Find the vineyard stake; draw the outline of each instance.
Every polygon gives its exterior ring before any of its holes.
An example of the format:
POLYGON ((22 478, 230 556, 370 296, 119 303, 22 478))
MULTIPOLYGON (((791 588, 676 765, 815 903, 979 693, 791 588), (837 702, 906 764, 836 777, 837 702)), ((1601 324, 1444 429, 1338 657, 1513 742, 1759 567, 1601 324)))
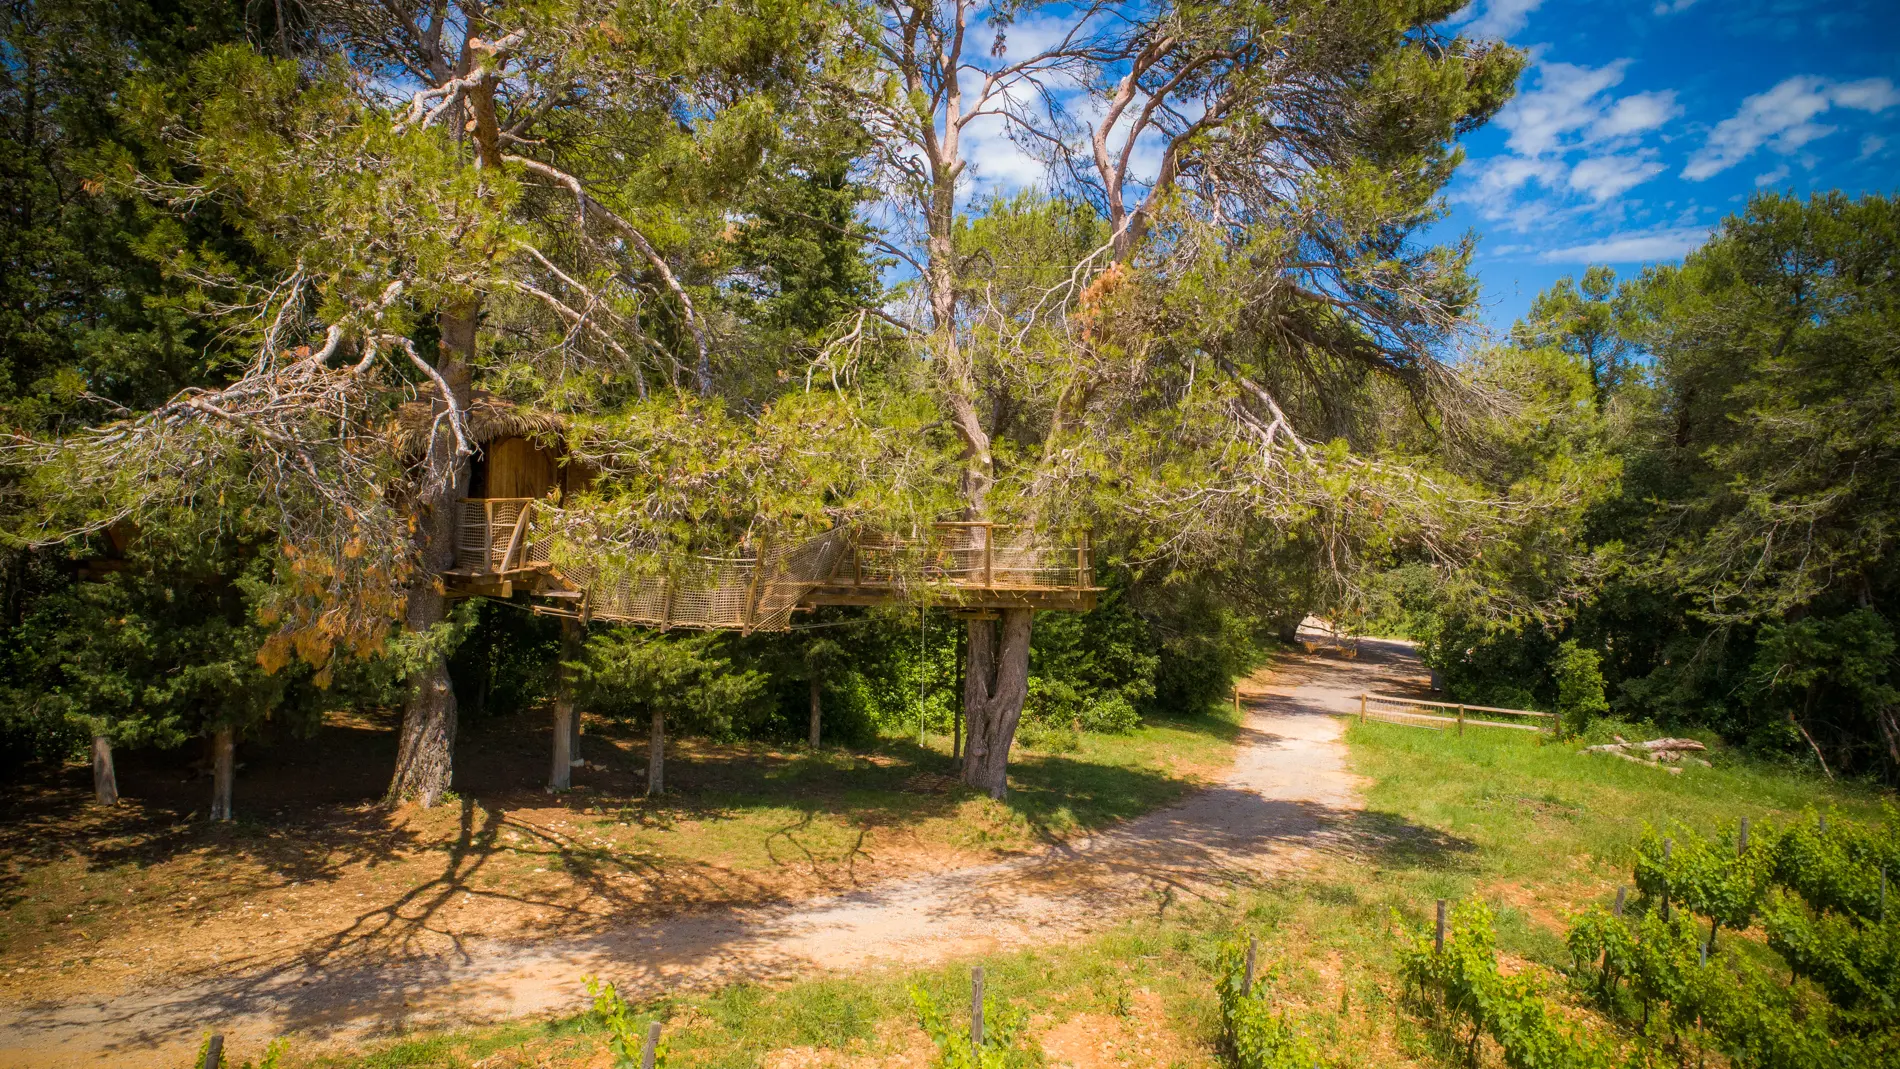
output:
POLYGON ((1445 899, 1438 899, 1436 905, 1435 951, 1442 954, 1445 939, 1447 904, 1445 899))
POLYGON ((1747 849, 1749 828, 1749 818, 1745 816, 1741 818, 1737 852, 1739 856, 1744 855, 1747 849))
POLYGON ((984 968, 978 965, 972 971, 972 1011, 971 1038, 973 1050, 980 1050, 984 1040, 983 1001, 984 989, 984 968))
POLYGON ((224 1038, 220 1033, 213 1033, 207 1041, 202 1069, 220 1069, 222 1062, 222 1050, 224 1038))
MULTIPOLYGON (((1712 950, 1716 939, 1718 924, 1717 918, 1711 917, 1711 928, 1706 947, 1707 950, 1712 950)), ((1706 950, 1705 952, 1705 963, 1706 961, 1706 950)))
POLYGON ((650 1023, 643 1049, 641 1064, 641 1069, 655 1069, 659 1041, 662 1027, 659 1021, 655 1021, 650 1023))
MULTIPOLYGON (((1664 889, 1661 897, 1662 915, 1663 919, 1666 923, 1671 917, 1669 897, 1667 889, 1668 885, 1668 878, 1665 872, 1664 889)), ((1673 839, 1665 838, 1663 842, 1663 857, 1666 865, 1672 858, 1673 839)))
POLYGON ((1246 956, 1242 992, 1243 996, 1250 996, 1255 977, 1257 948, 1257 938, 1250 936, 1249 944, 1246 956))
POLYGON ((1235 683, 1233 696, 1234 712, 1237 718, 1241 712, 1241 698, 1240 689, 1237 682, 1235 683))
POLYGON ((1626 888, 1620 885, 1617 889, 1613 912, 1616 917, 1621 918, 1624 913, 1626 893, 1626 888))
POLYGON ((1699 965, 1706 966, 1708 957, 1709 947, 1710 943, 1704 943, 1699 948, 1699 965))

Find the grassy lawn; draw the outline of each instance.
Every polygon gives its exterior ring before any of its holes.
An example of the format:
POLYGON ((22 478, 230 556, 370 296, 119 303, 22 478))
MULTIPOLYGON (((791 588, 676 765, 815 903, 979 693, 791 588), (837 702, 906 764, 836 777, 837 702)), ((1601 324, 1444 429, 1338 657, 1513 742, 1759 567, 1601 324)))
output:
MULTIPOLYGON (((1262 968, 1278 1001, 1325 1052, 1328 1066, 1455 1066, 1463 1061, 1397 1001, 1395 916, 1412 925, 1426 924, 1435 898, 1481 897, 1495 908, 1506 967, 1544 972, 1565 1013, 1604 1035, 1613 1034, 1565 986, 1561 937, 1568 913, 1629 883, 1629 866, 1644 825, 1680 821, 1709 832, 1742 818, 1783 823, 1815 807, 1848 820, 1891 816, 1892 795, 1715 755, 1716 766, 1672 775, 1509 732, 1448 733, 1372 722, 1348 729, 1354 770, 1367 778, 1366 810, 1348 820, 1350 849, 1322 854, 1308 867, 1227 901, 1195 903, 1128 923, 1092 939, 985 960, 989 990, 1024 1013, 1044 1065, 1217 1067, 1214 965, 1222 945, 1251 936, 1260 939, 1262 968)), ((929 1065, 933 1049, 917 1024, 907 990, 919 984, 955 1010, 967 1006, 967 961, 937 969, 885 971, 769 987, 742 985, 641 1006, 642 1016, 665 1020, 674 1066, 743 1069, 754 1067, 929 1065)), ((585 1016, 429 1037, 312 1063, 330 1066, 596 1066, 608 1064, 601 1024, 585 1016)))
POLYGON ((1201 717, 1152 723, 1127 736, 1085 736, 1063 752, 1023 750, 1014 764, 1012 796, 999 804, 958 787, 946 739, 885 738, 865 749, 819 751, 680 740, 669 748, 667 797, 643 798, 644 733, 590 723, 574 791, 558 796, 544 792, 546 728, 540 720, 481 724, 458 749, 458 798, 433 810, 388 813, 368 802, 386 774, 394 733, 357 721, 311 743, 249 749, 237 789, 238 822, 209 826, 190 811, 205 787, 164 765, 126 758, 126 804, 108 811, 87 804, 85 769, 74 767, 58 783, 14 784, 0 806, 0 997, 59 997, 295 961, 320 965, 451 947, 456 939, 575 935, 634 918, 842 891, 931 865, 984 861, 1096 829, 1176 800, 1230 765, 1238 725, 1222 706, 1201 717))

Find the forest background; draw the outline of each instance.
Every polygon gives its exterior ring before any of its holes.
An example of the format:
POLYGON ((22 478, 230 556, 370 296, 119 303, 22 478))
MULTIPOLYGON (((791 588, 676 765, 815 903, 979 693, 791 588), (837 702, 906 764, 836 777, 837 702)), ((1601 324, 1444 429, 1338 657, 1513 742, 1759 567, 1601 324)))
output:
MULTIPOLYGON (((1683 263, 1619 281, 1604 268, 1555 285, 1502 340, 1472 333, 1468 245, 1418 245, 1458 159, 1452 138, 1501 106, 1522 63, 1515 51, 1437 30, 1455 4, 1360 3, 1322 35, 1308 144, 1260 124, 1214 139, 1204 109, 1159 107, 1154 134, 1173 149, 1147 188, 1051 148, 1051 162, 1087 179, 987 202, 958 201, 959 159, 927 146, 960 75, 940 70, 928 114, 891 105, 893 15, 793 3, 720 6, 721 34, 639 5, 417 6, 406 23, 382 5, 64 2, 8 4, 1 160, 0 407, 10 440, 0 487, 12 522, 0 566, 0 759, 70 760, 90 745, 175 747, 222 729, 241 739, 309 733, 332 708, 401 706, 444 678, 467 716, 505 715, 551 700, 563 657, 559 625, 492 601, 464 601, 417 621, 430 582, 404 504, 454 490, 456 460, 366 451, 372 419, 316 404, 222 418, 180 397, 236 397, 284 352, 387 359, 366 411, 470 385, 572 417, 566 447, 602 462, 604 490, 590 506, 633 548, 741 545, 761 532, 976 515, 1094 529, 1107 591, 1095 612, 1036 617, 1016 707, 1043 741, 1206 708, 1264 646, 1316 612, 1352 630, 1411 635, 1454 699, 1559 710, 1571 728, 1605 714, 1715 732, 1764 756, 1891 783, 1900 778, 1900 646, 1894 634, 1900 419, 1895 207, 1888 197, 1759 197, 1683 263), (1265 142, 1298 161, 1292 194, 1243 172, 1265 142), (473 31, 513 20, 551 42, 510 54, 473 31)), ((973 639, 1009 646, 1007 626, 980 637, 938 610, 823 612, 789 635, 677 635, 597 628, 575 665, 586 711, 721 737, 802 738, 812 693, 823 692, 828 738, 845 741, 950 722, 960 663, 973 639)), ((1318 9, 1283 3, 1164 8, 1192 46, 1130 82, 1159 100, 1180 87, 1258 118, 1277 106, 1222 49, 1318 9)), ((1096 61, 1108 38, 1088 38, 1049 62, 1050 72, 1096 61)), ((1148 54, 1133 48, 1102 69, 1126 75, 1148 54)))

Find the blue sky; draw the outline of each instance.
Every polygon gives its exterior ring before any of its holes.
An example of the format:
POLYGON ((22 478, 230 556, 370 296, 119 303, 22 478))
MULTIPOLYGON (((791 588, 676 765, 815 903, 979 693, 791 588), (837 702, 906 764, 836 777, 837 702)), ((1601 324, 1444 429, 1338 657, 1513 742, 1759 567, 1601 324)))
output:
POLYGON ((1447 238, 1471 228, 1481 235, 1477 264, 1489 323, 1502 329, 1526 311, 1534 295, 1558 278, 1604 262, 1629 275, 1648 263, 1677 260, 1758 190, 1900 193, 1900 0, 1808 3, 1793 0, 1477 0, 1455 19, 1467 34, 1500 37, 1530 52, 1531 60, 1516 97, 1494 121, 1464 142, 1469 158, 1449 190, 1452 212, 1439 234, 1447 238))

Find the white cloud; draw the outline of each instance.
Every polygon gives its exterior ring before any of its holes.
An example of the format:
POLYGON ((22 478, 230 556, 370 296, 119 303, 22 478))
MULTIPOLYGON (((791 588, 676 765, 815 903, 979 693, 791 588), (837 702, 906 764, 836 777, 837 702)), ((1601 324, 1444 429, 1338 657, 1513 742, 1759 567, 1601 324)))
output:
POLYGON ((1539 88, 1518 96, 1499 114, 1497 122, 1509 132, 1507 142, 1512 150, 1522 155, 1536 156, 1556 149, 1565 134, 1585 129, 1608 118, 1598 96, 1621 81, 1628 62, 1625 58, 1596 69, 1556 62, 1539 65, 1539 88))
POLYGON ((1006 129, 1000 119, 975 122, 964 131, 964 154, 971 164, 971 177, 977 190, 984 193, 994 190, 1009 191, 1039 184, 1047 178, 1048 170, 1045 162, 1031 155, 1007 135, 1006 129))
POLYGON ((1664 166, 1655 160, 1632 156, 1600 156, 1587 158, 1579 162, 1570 172, 1567 183, 1572 190, 1583 193, 1599 203, 1624 192, 1654 177, 1664 170, 1664 166))
POLYGON ((1876 78, 1842 84, 1813 75, 1792 76, 1765 92, 1746 98, 1737 113, 1714 126, 1706 143, 1690 159, 1681 176, 1699 182, 1733 167, 1763 147, 1788 155, 1808 143, 1833 132, 1836 128, 1811 121, 1835 107, 1878 113, 1900 102, 1900 93, 1888 79, 1876 78))
POLYGON ((1595 241, 1546 252, 1539 257, 1543 262, 1589 264, 1599 263, 1622 264, 1677 259, 1704 242, 1712 228, 1704 226, 1690 226, 1651 231, 1616 234, 1595 241))
POLYGON ((1642 133, 1659 127, 1682 112, 1673 90, 1631 94, 1619 99, 1589 126, 1589 135, 1592 139, 1605 140, 1642 133))
POLYGON ((1785 163, 1772 170, 1756 176, 1753 184, 1758 188, 1770 186, 1785 180, 1790 175, 1790 169, 1785 163))
POLYGON ((1886 146, 1887 142, 1883 136, 1869 134, 1861 139, 1859 160, 1867 160, 1881 153, 1886 146))
POLYGON ((1462 32, 1475 38, 1507 38, 1525 28, 1530 15, 1541 6, 1542 0, 1485 0, 1482 12, 1478 12, 1478 5, 1475 0, 1451 19, 1454 24, 1462 23, 1462 32))
POLYGON ((1833 95, 1834 102, 1840 106, 1868 112, 1879 112, 1900 102, 1900 92, 1887 78, 1871 78, 1834 86, 1833 95))
POLYGON ((1653 14, 1660 17, 1679 13, 1686 10, 1695 4, 1698 0, 1660 0, 1652 7, 1653 14))

